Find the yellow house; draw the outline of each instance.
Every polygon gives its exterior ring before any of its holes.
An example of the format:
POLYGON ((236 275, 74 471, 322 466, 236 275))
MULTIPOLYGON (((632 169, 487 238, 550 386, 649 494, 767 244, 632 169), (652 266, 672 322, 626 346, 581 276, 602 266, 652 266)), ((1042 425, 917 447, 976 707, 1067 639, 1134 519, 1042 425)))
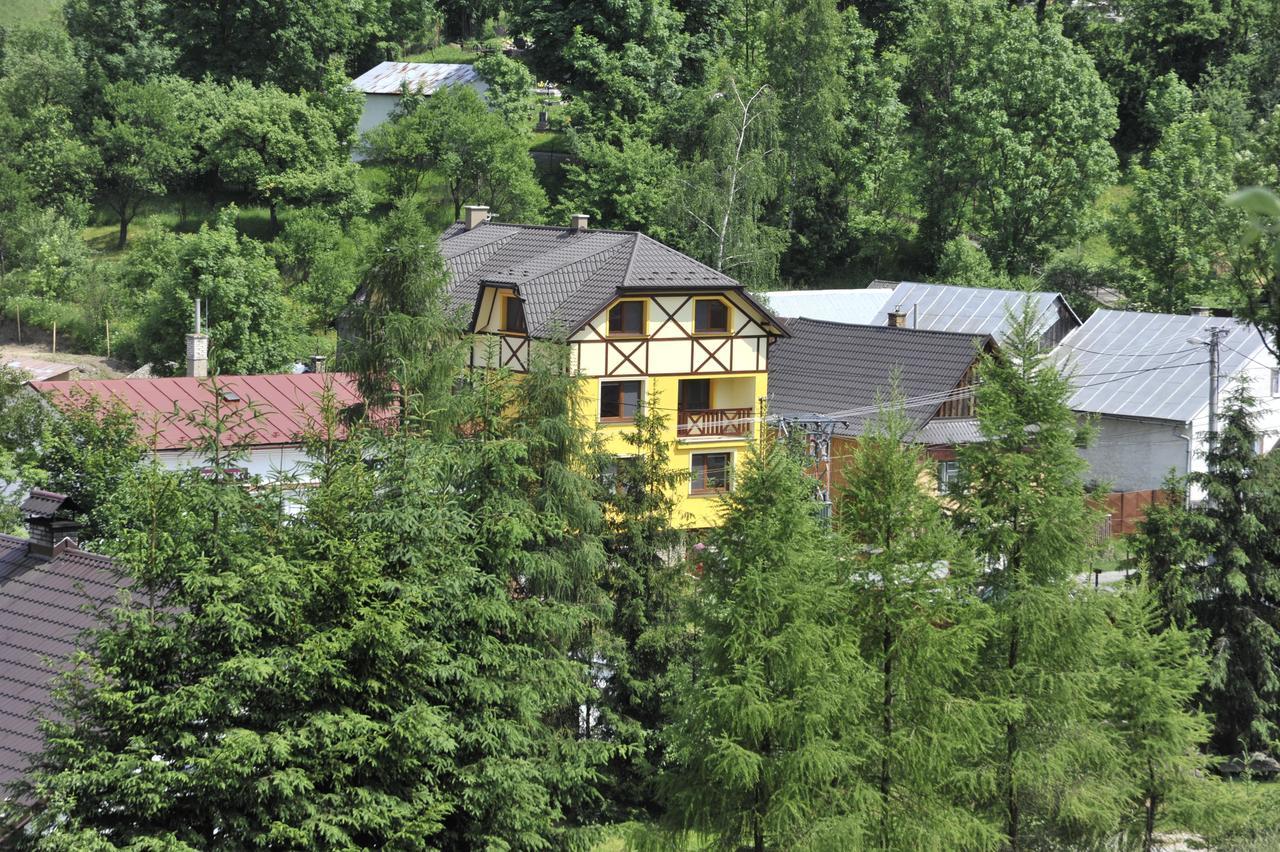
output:
POLYGON ((451 294, 455 307, 470 309, 476 339, 471 356, 472 367, 503 366, 517 372, 527 369, 530 341, 544 337, 568 340, 573 367, 583 376, 584 409, 592 414, 606 450, 623 456, 630 450, 622 437, 640 406, 661 405, 669 425, 673 464, 688 477, 678 496, 676 523, 683 528, 705 528, 718 523, 720 493, 732 487, 734 463, 761 431, 769 342, 788 333, 782 325, 736 281, 642 234, 589 229, 586 216, 575 216, 569 228, 490 222, 487 207, 468 207, 465 221, 450 227, 441 237, 441 252, 451 272, 451 294))

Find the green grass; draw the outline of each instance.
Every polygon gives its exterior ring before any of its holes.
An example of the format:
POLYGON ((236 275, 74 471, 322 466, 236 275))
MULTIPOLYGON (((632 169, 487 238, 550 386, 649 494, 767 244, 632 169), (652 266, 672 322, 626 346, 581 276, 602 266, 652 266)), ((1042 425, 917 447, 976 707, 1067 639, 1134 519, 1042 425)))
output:
POLYGON ((0 26, 6 26, 25 25, 39 23, 49 18, 61 5, 61 0, 1 0, 0 5, 0 26))

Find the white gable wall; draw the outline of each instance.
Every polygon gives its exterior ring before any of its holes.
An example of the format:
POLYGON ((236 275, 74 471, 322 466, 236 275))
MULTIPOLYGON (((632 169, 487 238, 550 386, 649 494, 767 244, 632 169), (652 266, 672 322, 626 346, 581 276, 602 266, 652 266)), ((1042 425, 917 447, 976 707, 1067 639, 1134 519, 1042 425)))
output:
MULTIPOLYGON (((1209 430, 1207 398, 1205 404, 1192 422, 1179 424, 1169 421, 1145 420, 1104 415, 1096 420, 1097 432, 1092 446, 1080 452, 1089 465, 1088 480, 1108 484, 1112 491, 1127 492, 1160 489, 1171 470, 1181 477, 1189 471, 1204 472, 1207 466, 1203 455, 1209 430), (1188 437, 1192 440, 1189 452, 1188 437)), ((1264 432, 1263 451, 1272 451, 1280 440, 1280 398, 1271 394, 1271 369, 1274 359, 1263 350, 1252 355, 1260 364, 1250 361, 1242 373, 1259 405, 1258 427, 1264 432)), ((1235 387, 1234 377, 1224 376, 1219 406, 1220 412, 1235 387)), ((1192 501, 1201 499, 1203 495, 1192 491, 1192 501)))

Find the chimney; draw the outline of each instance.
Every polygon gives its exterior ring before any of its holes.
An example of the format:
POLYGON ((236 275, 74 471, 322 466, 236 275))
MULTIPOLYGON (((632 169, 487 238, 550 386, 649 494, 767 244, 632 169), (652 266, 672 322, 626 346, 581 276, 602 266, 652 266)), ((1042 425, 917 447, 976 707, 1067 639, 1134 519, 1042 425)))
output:
POLYGON ((589 215, 580 213, 570 215, 571 220, 570 225, 571 229, 579 231, 585 231, 588 229, 589 215))
POLYGON ((472 230, 487 221, 489 217, 489 207, 481 205, 468 205, 464 207, 464 219, 466 230, 472 230))
POLYGON ((896 328, 905 328, 907 315, 902 309, 901 304, 888 313, 888 326, 896 328))
POLYGON ((208 376, 208 336, 202 332, 201 299, 195 298, 195 312, 194 333, 186 334, 186 375, 190 377, 203 378, 208 376))
POLYGON ((310 372, 318 374, 325 372, 326 356, 319 354, 313 354, 310 358, 310 372))
POLYGON ((28 556, 45 563, 60 553, 64 543, 68 542, 74 547, 78 524, 74 521, 60 516, 68 509, 66 496, 37 489, 32 491, 21 507, 28 533, 28 556))

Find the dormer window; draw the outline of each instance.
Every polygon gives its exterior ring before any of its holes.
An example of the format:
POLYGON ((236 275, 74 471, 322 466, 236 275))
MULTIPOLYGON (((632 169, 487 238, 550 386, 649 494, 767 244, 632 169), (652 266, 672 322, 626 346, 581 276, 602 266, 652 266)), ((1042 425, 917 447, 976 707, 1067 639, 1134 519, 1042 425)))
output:
POLYGON ((641 300, 626 300, 615 303, 608 313, 608 336, 643 336, 645 329, 645 302, 641 300))
POLYGON ((710 299, 696 299, 694 303, 694 333, 699 334, 725 334, 729 332, 730 318, 730 309, 726 302, 717 298, 710 299))
POLYGON ((512 294, 503 295, 501 330, 506 333, 517 334, 527 334, 527 327, 522 299, 512 294))

